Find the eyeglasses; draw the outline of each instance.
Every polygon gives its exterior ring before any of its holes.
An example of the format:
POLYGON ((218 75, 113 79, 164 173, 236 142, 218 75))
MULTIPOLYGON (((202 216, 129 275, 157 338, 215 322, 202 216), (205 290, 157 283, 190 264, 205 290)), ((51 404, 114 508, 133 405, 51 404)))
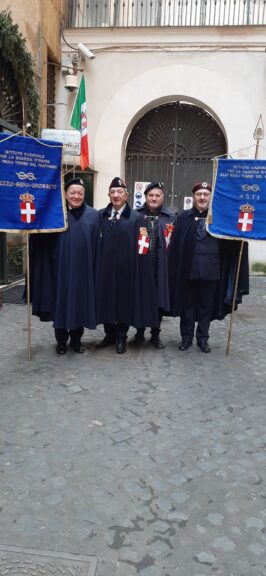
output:
POLYGON ((206 197, 206 198, 210 196, 210 192, 196 192, 195 191, 194 196, 198 197, 202 197, 200 196, 206 197))
POLYGON ((70 192, 72 191, 68 192, 68 194, 71 198, 72 197, 76 196, 83 197, 85 193, 84 191, 80 192, 70 192))

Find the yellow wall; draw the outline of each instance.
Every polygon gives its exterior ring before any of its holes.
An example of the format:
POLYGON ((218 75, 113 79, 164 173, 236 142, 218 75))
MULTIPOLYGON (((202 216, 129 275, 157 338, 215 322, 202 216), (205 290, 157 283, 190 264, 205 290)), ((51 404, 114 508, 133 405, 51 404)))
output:
POLYGON ((32 55, 35 63, 36 83, 36 88, 40 97, 40 126, 45 128, 46 124, 47 79, 47 65, 48 53, 54 62, 60 63, 60 26, 63 21, 65 10, 66 0, 0 0, 0 11, 7 10, 10 14, 14 23, 17 24, 22 35, 26 40, 28 49, 32 55))

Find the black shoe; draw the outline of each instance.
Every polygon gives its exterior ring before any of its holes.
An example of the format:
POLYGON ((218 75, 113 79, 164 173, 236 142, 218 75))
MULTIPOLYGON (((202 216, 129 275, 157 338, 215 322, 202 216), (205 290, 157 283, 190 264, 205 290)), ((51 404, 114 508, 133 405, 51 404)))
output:
POLYGON ((115 344, 115 339, 109 336, 105 336, 95 347, 98 349, 104 348, 115 344))
POLYGON ((209 346, 207 341, 198 341, 197 344, 201 351, 201 352, 206 353, 210 353, 211 351, 211 350, 209 346))
POLYGON ((136 347, 141 345, 145 340, 145 339, 144 335, 139 335, 136 333, 134 337, 129 341, 129 345, 131 346, 135 346, 136 347))
POLYGON ((159 349, 163 349, 164 347, 164 346, 160 338, 156 335, 157 336, 151 336, 150 341, 150 342, 155 348, 159 349))
POLYGON ((123 338, 118 338, 116 342, 116 352, 119 354, 123 354, 125 353, 127 349, 126 340, 123 338))
POLYGON ((60 344, 58 343, 56 347, 56 350, 57 354, 62 355, 66 354, 67 350, 67 348, 66 344, 60 344))
POLYGON ((75 352, 80 354, 84 353, 85 350, 81 343, 82 342, 76 343, 74 343, 70 341, 70 346, 75 352))
POLYGON ((182 341, 178 347, 179 350, 182 351, 186 351, 192 344, 192 342, 183 340, 182 341))

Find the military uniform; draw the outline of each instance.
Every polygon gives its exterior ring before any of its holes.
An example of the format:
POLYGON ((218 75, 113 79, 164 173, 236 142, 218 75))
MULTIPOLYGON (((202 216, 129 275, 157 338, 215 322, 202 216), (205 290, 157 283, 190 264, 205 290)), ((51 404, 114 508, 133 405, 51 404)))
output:
POLYGON ((172 232, 173 233, 175 217, 164 205, 160 206, 155 212, 151 212, 145 203, 141 208, 137 210, 140 216, 139 238, 141 239, 138 252, 139 254, 138 258, 140 285, 140 297, 139 307, 141 311, 142 322, 142 326, 138 328, 137 332, 131 343, 136 345, 144 340, 144 334, 146 326, 151 328, 151 342, 156 348, 161 348, 162 344, 159 338, 162 316, 164 312, 168 312, 170 307, 168 281, 168 249, 172 232), (149 245, 145 250, 141 249, 144 241, 149 245))
MULTIPOLYGON (((97 324, 104 324, 105 338, 97 345, 98 349, 115 343, 118 354, 126 352, 126 345, 127 333, 130 325, 136 325, 137 319, 137 302, 138 278, 137 247, 139 224, 139 216, 126 202, 118 209, 111 203, 99 211, 101 232, 101 258, 97 296, 97 324)), ((119 177, 112 179, 109 190, 114 192, 115 196, 120 189, 123 199, 123 189, 127 198, 126 185, 119 177)), ((114 200, 111 192, 110 198, 114 200)))
MULTIPOLYGON (((210 348, 208 344, 210 322, 215 319, 222 319, 231 311, 233 295, 232 284, 232 278, 235 272, 239 251, 240 243, 236 241, 220 240, 209 235, 206 229, 207 210, 201 212, 195 205, 192 209, 183 211, 177 218, 176 227, 172 239, 169 255, 169 277, 171 312, 172 316, 180 316, 180 329, 182 341, 180 345, 180 350, 186 350, 191 346, 194 336, 195 325, 197 321, 196 338, 199 348, 204 352, 209 352, 210 348)), ((248 293, 249 288, 248 275, 248 252, 246 243, 242 259, 237 298, 237 303, 241 302, 242 296, 248 293)), ((206 183, 197 183, 193 189, 193 193, 206 188, 211 192, 211 186, 206 183)))
MULTIPOLYGON (((96 210, 88 206, 81 200, 81 206, 72 208, 68 207, 68 227, 66 231, 52 234, 31 235, 31 283, 32 313, 44 321, 53 321, 58 354, 65 354, 67 342, 70 336, 70 345, 77 352, 84 352, 81 341, 85 326, 90 329, 96 329, 95 281, 97 264, 99 235, 99 216, 96 210)), ((72 185, 83 186, 83 181, 77 177, 67 182, 65 188, 66 194, 72 185)))

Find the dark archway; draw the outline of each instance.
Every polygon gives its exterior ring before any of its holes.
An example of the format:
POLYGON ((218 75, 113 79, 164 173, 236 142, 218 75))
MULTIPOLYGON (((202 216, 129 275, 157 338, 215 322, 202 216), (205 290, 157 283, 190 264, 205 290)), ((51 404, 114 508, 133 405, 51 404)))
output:
POLYGON ((141 118, 134 127, 129 137, 126 152, 126 179, 129 189, 133 190, 135 181, 147 181, 158 180, 164 182, 166 193, 166 202, 174 211, 183 209, 184 197, 190 195, 193 184, 198 180, 205 180, 212 181, 213 161, 214 157, 225 154, 227 149, 225 137, 216 120, 205 110, 191 104, 183 102, 172 102, 152 109, 141 118))
POLYGON ((0 59, 0 84, 1 88, 0 97, 0 131, 10 128, 10 131, 22 130, 23 126, 23 116, 22 101, 18 84, 14 77, 14 73, 11 64, 3 59, 0 59))
MULTIPOLYGON (((38 125, 39 121, 39 98, 36 89, 36 80, 34 70, 34 61, 29 51, 27 50, 26 41, 20 32, 17 24, 14 24, 9 13, 4 11, 0 13, 0 41, 1 63, 1 74, 0 93, 5 89, 6 83, 13 83, 16 91, 13 95, 14 99, 17 103, 21 102, 23 119, 24 126, 28 121, 31 125, 31 130, 33 134, 37 136, 39 129, 38 125)), ((9 100, 9 108, 12 112, 11 100, 9 100)), ((11 119, 11 124, 16 125, 11 119)), ((6 106, 2 109, 6 110, 6 106)))

